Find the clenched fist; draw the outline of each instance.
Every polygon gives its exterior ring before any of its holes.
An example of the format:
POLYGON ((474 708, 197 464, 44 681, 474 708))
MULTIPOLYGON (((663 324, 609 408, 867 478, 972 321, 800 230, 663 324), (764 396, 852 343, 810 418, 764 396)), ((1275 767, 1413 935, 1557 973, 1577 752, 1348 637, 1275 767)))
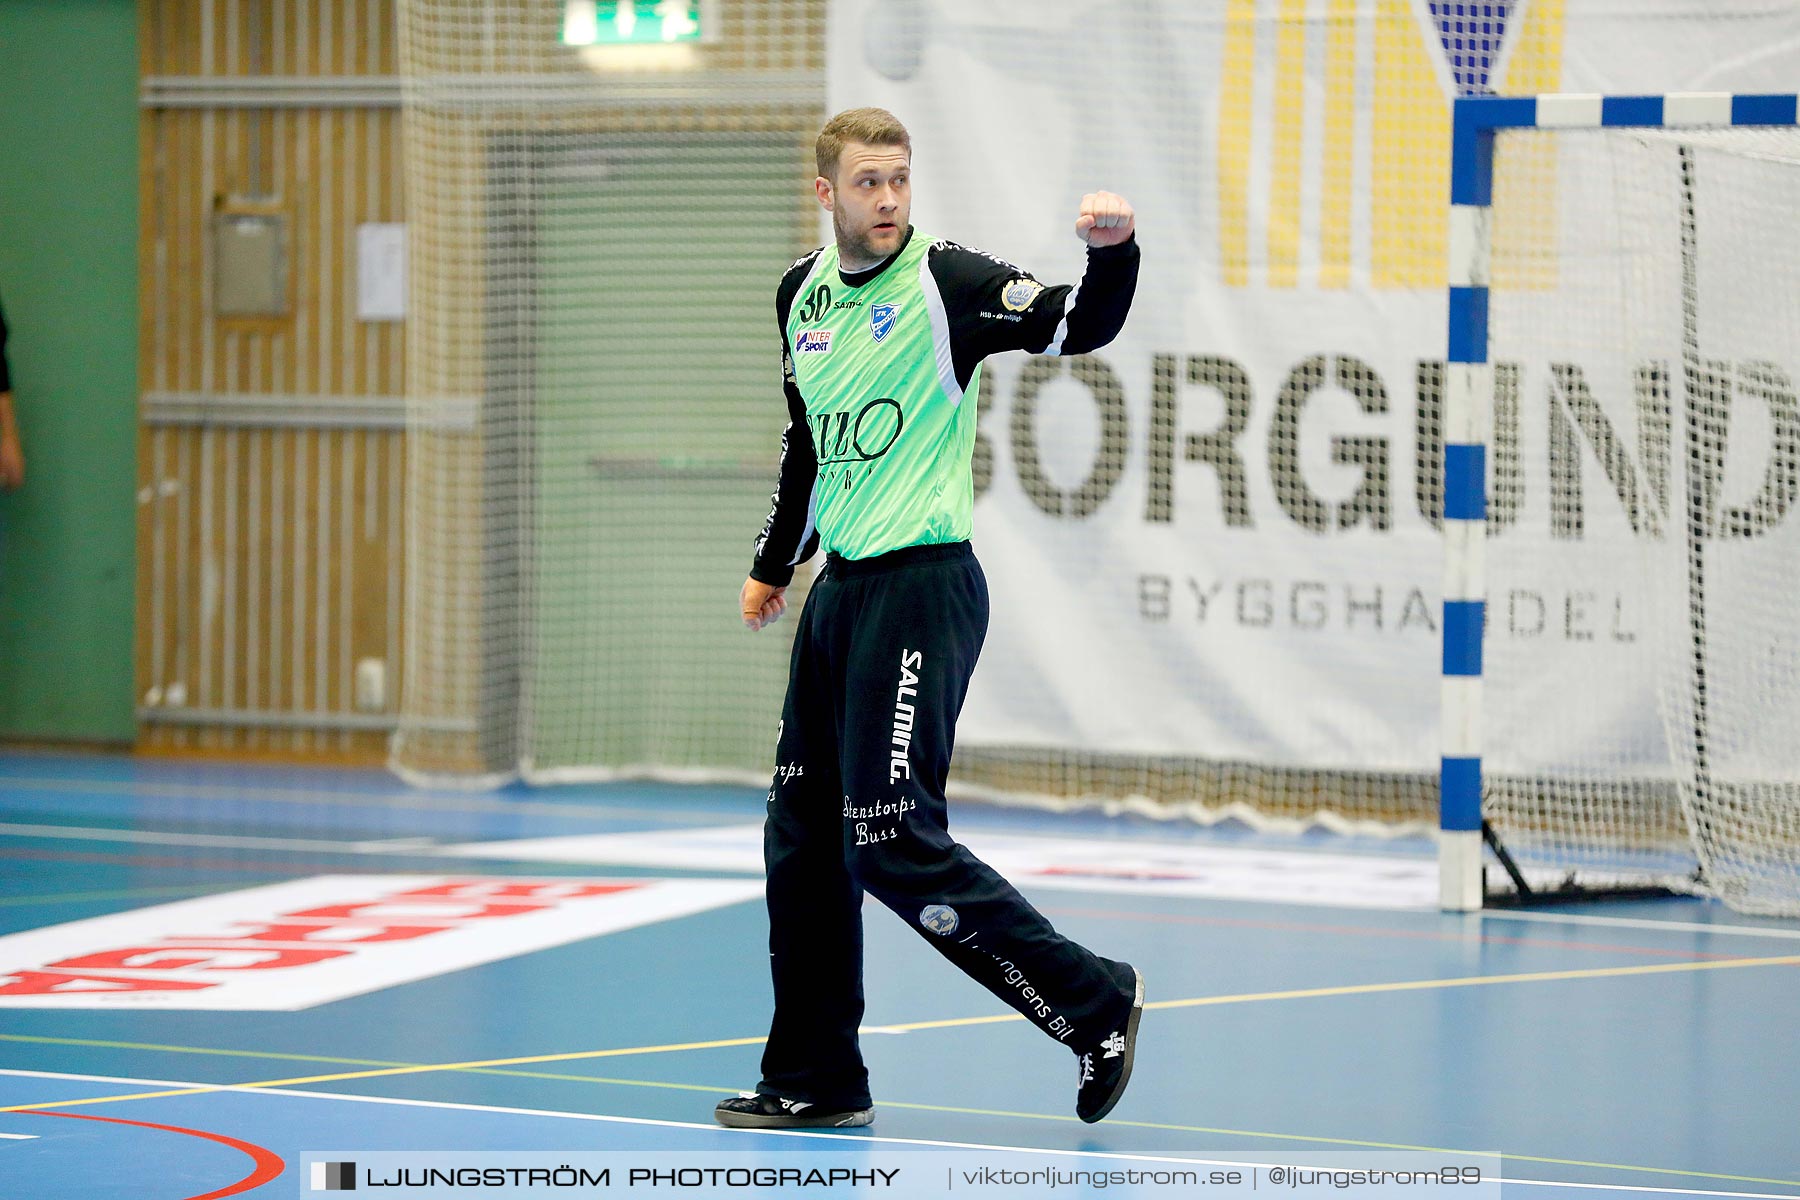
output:
POLYGON ((1119 245, 1130 239, 1134 231, 1134 212, 1128 201, 1115 194, 1103 191, 1083 195, 1075 228, 1077 234, 1090 248, 1119 245))
POLYGON ((772 623, 782 615, 786 608, 785 587, 775 587, 761 582, 753 578, 747 578, 740 593, 740 608, 745 627, 754 632, 772 623))

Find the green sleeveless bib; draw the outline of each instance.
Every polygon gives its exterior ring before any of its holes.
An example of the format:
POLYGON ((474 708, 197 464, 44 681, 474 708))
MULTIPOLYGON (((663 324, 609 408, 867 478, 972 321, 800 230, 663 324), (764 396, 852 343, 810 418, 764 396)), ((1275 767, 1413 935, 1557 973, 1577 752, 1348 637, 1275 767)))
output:
POLYGON ((944 304, 926 262, 932 241, 915 230, 908 244, 878 277, 856 288, 843 284, 836 245, 824 248, 791 305, 786 332, 797 385, 804 400, 819 464, 812 497, 823 549, 856 560, 913 545, 968 540, 972 526, 973 485, 970 466, 974 443, 980 368, 976 368, 965 390, 957 385, 944 304))

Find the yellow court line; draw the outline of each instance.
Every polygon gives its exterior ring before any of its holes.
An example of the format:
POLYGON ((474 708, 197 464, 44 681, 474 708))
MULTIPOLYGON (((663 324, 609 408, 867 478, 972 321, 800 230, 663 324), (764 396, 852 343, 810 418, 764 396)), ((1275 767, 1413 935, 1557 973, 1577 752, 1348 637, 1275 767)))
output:
MULTIPOLYGON (((762 1044, 766 1038, 754 1037, 563 1053, 438 1064, 407 1065, 352 1072, 81 1099, 0 1108, 0 1112, 69 1107, 200 1094, 217 1091, 285 1087, 361 1079, 582 1060, 762 1044)), ((1235 1003, 1409 991, 1499 984, 1621 977, 1774 965, 1800 965, 1800 955, 1652 965, 1413 981, 1170 1000, 1146 1004, 1146 1008, 1167 1009, 1235 1003)), ((887 1025, 886 1030, 905 1031, 959 1027, 1025 1020, 1021 1014, 1000 1015, 887 1025)))
MULTIPOLYGON (((209 1056, 326 1063, 352 1066, 429 1068, 429 1064, 412 1064, 390 1060, 371 1060, 345 1057, 219 1048, 28 1035, 0 1035, 0 1042, 58 1045, 209 1056)), ((734 1089, 713 1085, 699 1085, 558 1073, 509 1070, 497 1068, 469 1068, 469 1073, 506 1078, 519 1078, 698 1091, 713 1093, 734 1089)), ((218 1085, 221 1089, 248 1085, 218 1085)), ((760 1038, 746 1041, 762 1042, 760 1038)))
POLYGON ((159 1052, 190 1055, 261 1059, 275 1061, 310 1062, 375 1067, 397 1067, 417 1065, 393 1060, 374 1060, 297 1053, 151 1043, 140 1043, 109 1040, 66 1038, 41 1035, 16 1035, 0 1034, 0 1042, 159 1052))
POLYGON ((391 1076, 456 1071, 470 1071, 486 1068, 548 1062, 585 1060, 621 1056, 763 1044, 766 1038, 756 1037, 624 1048, 439 1064, 413 1064, 371 1070, 233 1084, 207 1085, 189 1088, 1 1107, 0 1113, 26 1110, 72 1107, 155 1098, 168 1098, 222 1091, 285 1087, 391 1076))
MULTIPOLYGON (((1498 1157, 1514 1162, 1571 1166, 1712 1180, 1800 1187, 1798 1180, 1530 1155, 1512 1151, 1479 1151, 1359 1139, 1109 1118, 1108 1125, 1172 1132, 1210 1134, 1282 1141, 1463 1156, 1498 1157)), ((279 1058, 363 1065, 375 1061, 213 1048, 0 1034, 0 1040, 260 1058, 279 1058)), ((714 1094, 733 1092, 734 1087, 622 1078, 470 1067, 469 1072, 497 1077, 676 1090, 714 1094)), ((882 1100, 877 1107, 1066 1123, 1077 1119, 1068 1115, 882 1100)), ((273 1087, 272 1083, 204 1087, 133 1097, 101 1098, 115 1100, 162 1095, 196 1094, 240 1087, 273 1087)), ((420 1071, 446 1069, 416 1063, 420 1071)), ((56 1105, 33 1105, 34 1110, 56 1105)))
MULTIPOLYGON (((1166 1000, 1146 1003, 1144 1009, 1172 1009, 1266 1001, 1443 989, 1489 985, 1619 977, 1773 965, 1800 965, 1800 956, 1774 956, 1610 968, 1601 968, 1383 983, 1166 1000)), ((908 1031, 1023 1020, 1020 1014, 1004 1014, 985 1017, 884 1025, 885 1030, 908 1031)))
POLYGON ((1800 965, 1800 955, 1768 956, 1708 961, 1542 972, 1347 986, 1223 997, 1206 997, 1149 1003, 1144 1007, 1167 1009, 1264 1000, 1306 998, 1479 986, 1506 983, 1546 982, 1651 975, 1762 966, 1800 965))

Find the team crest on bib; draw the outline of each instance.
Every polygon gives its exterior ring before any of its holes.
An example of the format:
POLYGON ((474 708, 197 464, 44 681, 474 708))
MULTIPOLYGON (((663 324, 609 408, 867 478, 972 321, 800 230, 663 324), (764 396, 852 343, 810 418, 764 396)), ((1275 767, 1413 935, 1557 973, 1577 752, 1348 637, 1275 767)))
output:
POLYGON ((901 304, 872 304, 870 310, 870 324, 873 341, 880 343, 894 327, 901 304))
POLYGON ((800 332, 796 337, 794 348, 796 354, 827 353, 831 348, 832 330, 810 330, 800 332))
POLYGON ((1043 285, 1032 279, 1023 278, 1013 280, 1006 285, 1001 296, 1003 306, 1009 311, 1021 312, 1027 309, 1043 289, 1043 285))

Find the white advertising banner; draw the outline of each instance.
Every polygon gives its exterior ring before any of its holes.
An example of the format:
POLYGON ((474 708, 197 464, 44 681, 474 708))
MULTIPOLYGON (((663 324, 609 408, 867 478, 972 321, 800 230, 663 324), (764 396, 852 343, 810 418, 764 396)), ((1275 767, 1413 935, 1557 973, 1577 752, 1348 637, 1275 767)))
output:
POLYGON ((761 880, 517 878, 473 876, 349 875, 323 876, 191 899, 0 936, 0 1008, 124 1008, 295 1011, 592 937, 718 908, 763 895, 761 880))
MULTIPOLYGON (((1072 225, 1083 192, 1122 193, 1137 209, 1143 268, 1130 320, 1117 342, 1076 365, 1015 355, 990 361, 983 392, 974 544, 989 576, 995 614, 958 735, 961 742, 1369 770, 1428 770, 1438 758, 1440 538, 1435 526, 1437 374, 1443 355, 1450 100, 1460 92, 1791 90, 1800 75, 1800 10, 1718 4, 1705 19, 1672 5, 1515 0, 1486 6, 1479 27, 1457 15, 1470 7, 1409 0, 1231 0, 1120 5, 1090 0, 832 0, 829 35, 829 108, 880 105, 900 116, 914 138, 914 225, 1001 256, 1054 283, 1078 279, 1083 255, 1072 225)), ((1492 596, 1488 639, 1593 661, 1595 678, 1643 673, 1645 597, 1589 580, 1558 586, 1555 571, 1492 596)), ((1510 522, 1548 537, 1554 516, 1547 461, 1567 407, 1541 363, 1520 368, 1511 448, 1521 466, 1510 522)), ((1610 466, 1575 412, 1578 488, 1586 525, 1554 552, 1591 569, 1600 534, 1630 525, 1610 466)), ((1614 349, 1588 365, 1593 394, 1633 458, 1641 451, 1630 369, 1614 349)), ((1560 691, 1542 704, 1607 712, 1622 730, 1656 722, 1647 693, 1560 691)))

